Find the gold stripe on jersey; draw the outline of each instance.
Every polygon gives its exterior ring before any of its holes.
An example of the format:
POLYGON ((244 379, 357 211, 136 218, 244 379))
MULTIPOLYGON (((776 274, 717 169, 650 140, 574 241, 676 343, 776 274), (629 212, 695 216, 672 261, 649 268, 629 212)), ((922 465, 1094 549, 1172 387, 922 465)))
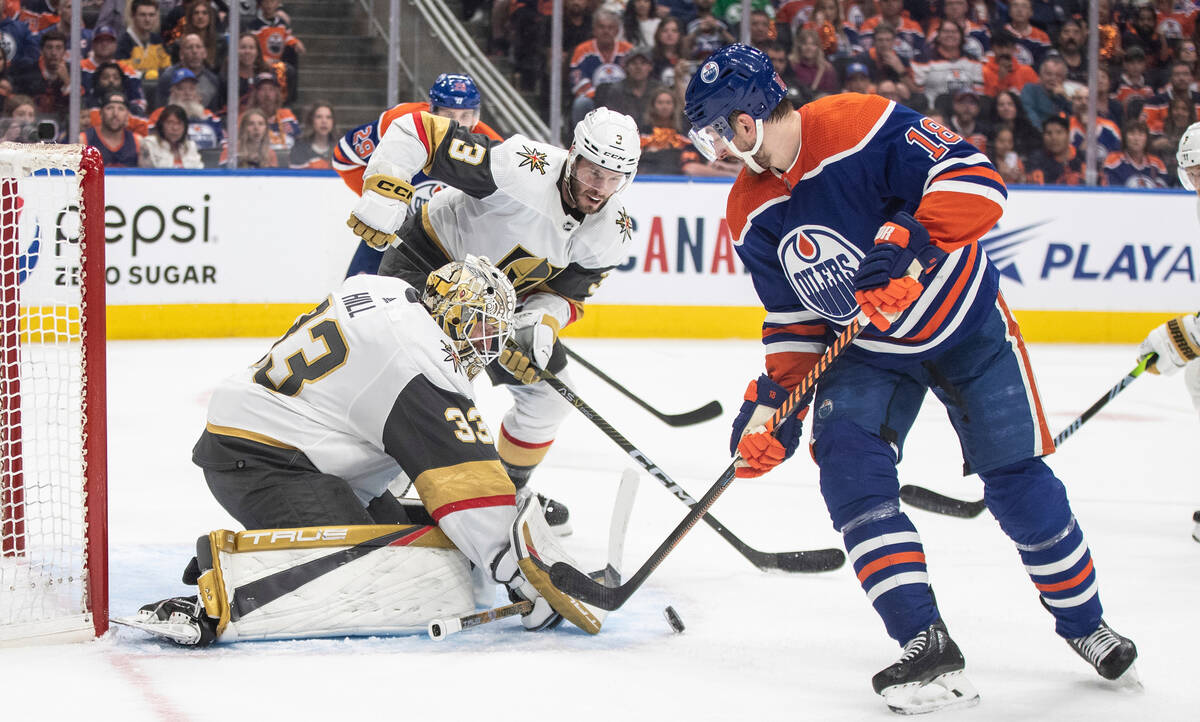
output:
POLYGON ((388 535, 405 534, 391 545, 449 549, 456 548, 440 529, 433 526, 412 524, 408 525, 352 525, 250 530, 235 533, 225 530, 214 531, 210 536, 217 550, 230 554, 270 550, 357 546, 388 535))
POLYGON ((515 496, 515 487, 498 460, 468 461, 454 465, 428 469, 416 478, 414 485, 425 507, 437 518, 439 509, 454 504, 492 497, 515 496))
POLYGON ((215 530, 208 535, 212 567, 201 574, 197 581, 198 595, 208 616, 218 620, 216 634, 218 639, 230 621, 231 610, 225 591, 225 584, 218 551, 225 545, 232 542, 234 534, 227 530, 215 530))
POLYGON ((274 439, 268 436, 255 432, 240 429, 232 427, 221 426, 210 423, 206 423, 206 428, 210 433, 218 435, 239 438, 256 442, 277 448, 294 451, 299 451, 297 448, 274 439))
POLYGON ((432 175, 431 170, 435 160, 435 151, 443 142, 451 129, 451 119, 435 115, 429 112, 421 112, 417 117, 422 126, 428 142, 428 161, 422 170, 427 175, 432 175))
POLYGON ((501 426, 501 433, 496 443, 496 447, 499 457, 506 463, 513 466, 536 466, 544 459, 550 448, 550 443, 526 446, 519 445, 509 438, 501 426))

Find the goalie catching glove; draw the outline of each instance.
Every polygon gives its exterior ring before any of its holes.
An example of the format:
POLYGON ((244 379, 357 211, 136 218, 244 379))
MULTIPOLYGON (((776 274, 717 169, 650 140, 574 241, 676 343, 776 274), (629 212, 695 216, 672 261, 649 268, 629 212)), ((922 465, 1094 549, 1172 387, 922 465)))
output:
POLYGON ((776 429, 774 434, 765 431, 765 424, 789 396, 789 391, 764 374, 749 384, 744 395, 744 401, 733 423, 730 452, 742 455, 735 472, 737 477, 750 478, 760 476, 791 456, 797 448, 802 431, 802 418, 806 413, 812 394, 803 400, 800 411, 787 417, 776 429))
POLYGON ((886 331, 894 320, 914 303, 925 289, 920 276, 932 273, 947 254, 932 243, 928 232, 912 215, 901 211, 889 222, 880 227, 875 239, 875 246, 864 255, 854 279, 855 297, 863 312, 878 329, 886 331))
POLYGON ((1154 329, 1139 346, 1139 361, 1151 354, 1156 354, 1157 358, 1146 367, 1152 374, 1172 375, 1200 356, 1200 315, 1187 314, 1170 320, 1154 329))
POLYGON ((396 242, 396 231, 406 218, 413 193, 412 185, 402 179, 375 173, 364 180, 362 194, 346 224, 371 247, 381 251, 396 242))
POLYGON ((546 368, 550 360, 560 327, 557 318, 540 310, 525 310, 514 315, 512 337, 507 348, 499 355, 500 362, 521 384, 531 384, 541 379, 538 370, 546 368))

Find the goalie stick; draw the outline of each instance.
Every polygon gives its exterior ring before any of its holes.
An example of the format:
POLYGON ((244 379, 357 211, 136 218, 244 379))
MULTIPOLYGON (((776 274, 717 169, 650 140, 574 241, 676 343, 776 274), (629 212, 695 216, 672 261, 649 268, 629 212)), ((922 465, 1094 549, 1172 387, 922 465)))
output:
MULTIPOLYGON (((844 564, 845 556, 842 550, 834 548, 770 553, 757 550, 749 546, 711 515, 705 514, 702 519, 755 566, 764 571, 773 570, 814 573, 828 571, 839 568, 844 564)), ((698 502, 674 481, 588 404, 551 372, 539 370, 542 379, 578 410, 684 504, 694 509, 698 502)))
MULTIPOLYGON (((970 501, 947 496, 921 486, 905 484, 900 489, 900 499, 916 508, 940 514, 962 518, 973 518, 980 515, 986 507, 984 500, 970 501)), ((1057 435, 1054 440, 1056 446, 1062 443, 1127 387, 1157 359, 1157 355, 1152 353, 1141 359, 1138 365, 1057 435)))
MULTIPOLYGON (((592 575, 603 579, 605 583, 615 585, 620 583, 625 538, 639 482, 637 471, 626 468, 621 477, 610 523, 607 564, 604 569, 592 575)), ((527 614, 533 607, 532 602, 523 601, 480 612, 455 618, 432 620, 428 626, 428 635, 432 640, 441 641, 451 634, 510 616, 527 614)))
POLYGON ((673 427, 680 427, 696 424, 716 418, 723 412, 722 406, 718 401, 714 400, 694 410, 677 414, 666 414, 656 409, 568 347, 560 342, 560 344, 567 355, 595 375, 612 386, 628 398, 663 422, 673 427))
MULTIPOLYGON (((598 583, 582 572, 567 564, 560 562, 551 566, 551 580, 562 591, 583 601, 610 611, 617 609, 636 591, 696 524, 734 480, 737 462, 742 458, 737 454, 733 461, 704 495, 640 568, 623 584, 613 587, 598 583)), ((767 422, 765 429, 772 434, 779 424, 798 409, 802 400, 828 367, 853 341, 863 330, 861 313, 842 332, 767 422)))

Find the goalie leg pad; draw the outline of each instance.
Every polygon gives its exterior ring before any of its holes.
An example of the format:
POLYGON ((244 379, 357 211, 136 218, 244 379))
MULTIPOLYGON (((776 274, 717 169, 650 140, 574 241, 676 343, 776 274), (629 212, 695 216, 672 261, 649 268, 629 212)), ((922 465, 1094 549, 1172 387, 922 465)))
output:
POLYGON ((470 563, 436 527, 380 525, 239 531, 219 530, 200 540, 198 558, 200 599, 208 616, 215 621, 217 641, 288 639, 425 632, 429 618, 462 616, 475 610, 470 563))

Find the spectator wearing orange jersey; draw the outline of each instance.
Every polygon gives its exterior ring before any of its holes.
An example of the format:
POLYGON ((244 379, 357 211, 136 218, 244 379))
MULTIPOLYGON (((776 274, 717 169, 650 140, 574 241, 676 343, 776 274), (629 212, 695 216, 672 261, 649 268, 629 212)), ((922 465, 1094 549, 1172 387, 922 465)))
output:
POLYGON ((1031 24, 1033 9, 1031 0, 1010 0, 1008 7, 1010 22, 1002 28, 1014 35, 1017 45, 1017 58, 1021 63, 1034 67, 1040 67, 1042 61, 1052 46, 1050 39, 1047 33, 1031 24))
POLYGON ((305 53, 306 49, 302 41, 292 34, 289 23, 285 22, 278 13, 281 4, 281 0, 257 0, 258 12, 254 19, 248 24, 246 30, 257 38, 264 58, 267 62, 284 61, 298 66, 298 56, 305 53))
POLYGON ((620 82, 626 76, 623 68, 625 56, 634 47, 629 43, 618 39, 620 28, 620 16, 602 7, 593 14, 592 26, 593 38, 575 47, 570 64, 569 80, 574 98, 572 105, 572 125, 576 124, 584 115, 595 107, 594 96, 597 86, 607 83, 620 82))
POLYGON ((81 84, 85 93, 91 89, 97 68, 105 64, 115 64, 122 74, 122 89, 129 102, 130 112, 135 115, 146 116, 147 104, 142 86, 141 73, 127 62, 116 60, 117 44, 117 34, 115 29, 110 26, 100 26, 94 30, 90 53, 80 64, 81 84))
POLYGON ((1030 66, 1020 62, 1016 55, 1016 38, 1010 33, 1001 29, 992 39, 992 54, 984 64, 982 70, 984 86, 984 94, 993 97, 1006 90, 1019 94, 1026 84, 1039 82, 1038 74, 1030 66))
MULTIPOLYGON (((1146 124, 1151 135, 1162 135, 1171 100, 1177 97, 1186 99, 1196 106, 1200 113, 1200 94, 1192 89, 1195 82, 1190 65, 1182 61, 1176 61, 1171 64, 1168 83, 1162 90, 1147 100, 1143 106, 1140 117, 1146 124)), ((1173 142, 1168 150, 1176 146, 1173 142)))
POLYGON ((1143 103, 1154 95, 1153 89, 1150 85, 1146 74, 1147 60, 1145 51, 1140 46, 1134 45, 1126 48, 1122 67, 1123 69, 1116 92, 1116 98, 1122 105, 1126 114, 1131 113, 1131 105, 1143 103))
POLYGON ((280 154, 289 154, 299 133, 299 123, 292 111, 282 106, 281 88, 277 76, 272 72, 256 74, 255 79, 252 105, 262 111, 267 119, 271 148, 280 154))
POLYGON ((1200 10, 1192 2, 1185 0, 1156 0, 1155 4, 1156 14, 1156 31, 1170 43, 1177 43, 1183 39, 1192 37, 1195 27, 1197 14, 1200 10))

